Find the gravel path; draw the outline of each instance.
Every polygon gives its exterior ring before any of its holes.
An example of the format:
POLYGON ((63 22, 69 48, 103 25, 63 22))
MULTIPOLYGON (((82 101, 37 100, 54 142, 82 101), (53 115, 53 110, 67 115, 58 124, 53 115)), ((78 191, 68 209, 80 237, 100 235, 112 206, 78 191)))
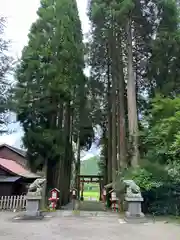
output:
POLYGON ((66 214, 59 213, 55 214, 52 218, 46 218, 46 220, 40 221, 20 221, 12 222, 12 218, 18 214, 10 213, 0 213, 0 240, 71 240, 117 240, 150 240, 154 239, 173 240, 180 240, 180 225, 166 224, 161 222, 145 224, 133 224, 121 223, 116 215, 112 216, 112 214, 108 213, 100 216, 96 216, 95 214, 87 216, 88 214, 85 216, 69 216, 66 210, 66 214))

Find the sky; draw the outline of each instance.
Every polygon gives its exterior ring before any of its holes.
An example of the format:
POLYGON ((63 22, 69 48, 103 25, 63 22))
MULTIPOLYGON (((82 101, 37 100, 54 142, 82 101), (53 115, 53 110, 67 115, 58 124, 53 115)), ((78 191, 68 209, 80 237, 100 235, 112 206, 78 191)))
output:
MULTIPOLYGON (((5 37, 11 40, 11 47, 10 52, 13 57, 17 58, 21 56, 21 52, 24 46, 27 44, 28 38, 27 36, 32 23, 37 19, 36 12, 39 6, 40 0, 0 0, 0 16, 3 16, 7 18, 7 27, 5 31, 5 37)), ((9 124, 9 128, 15 132, 11 134, 0 136, 0 144, 4 143, 18 147, 21 147, 21 137, 23 136, 23 132, 18 123, 12 122, 14 123, 9 124)), ((90 28, 88 18, 86 14, 87 10, 87 0, 77 0, 77 3, 82 26, 83 34, 86 35, 90 28)), ((97 153, 95 143, 88 153, 84 153, 84 159, 88 158, 92 156, 97 153)))
MULTIPOLYGON (((16 57, 21 55, 21 52, 24 45, 26 45, 28 39, 27 37, 31 24, 35 21, 37 17, 36 12, 39 6, 40 0, 0 0, 0 15, 2 15, 7 18, 8 22, 7 26, 6 33, 7 38, 12 40, 12 51, 14 56, 16 57)), ((82 25, 82 29, 84 34, 88 32, 89 30, 89 23, 88 18, 86 14, 87 10, 87 0, 77 0, 77 3, 80 17, 82 25)))

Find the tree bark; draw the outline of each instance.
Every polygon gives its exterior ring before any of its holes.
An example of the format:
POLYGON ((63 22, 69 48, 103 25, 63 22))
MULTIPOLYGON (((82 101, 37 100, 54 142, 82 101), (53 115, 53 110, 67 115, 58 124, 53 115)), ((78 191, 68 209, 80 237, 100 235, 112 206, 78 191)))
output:
MULTIPOLYGON (((63 199, 64 192, 63 185, 64 174, 63 167, 64 161, 63 156, 60 156, 57 167, 56 172, 57 181, 57 185, 56 185, 57 187, 60 191, 60 206, 62 205, 64 200, 63 199)), ((62 103, 59 108, 58 116, 57 121, 57 126, 59 130, 60 134, 62 134, 62 131, 64 119, 64 103, 62 103)))
MULTIPOLYGON (((107 140, 108 148, 108 157, 107 161, 108 175, 107 179, 109 184, 112 180, 112 104, 111 85, 110 68, 110 57, 108 56, 107 74, 108 81, 107 88, 107 94, 108 110, 107 115, 108 113, 107 131, 107 135, 108 141, 107 140)), ((109 56, 109 53, 108 54, 109 56)))
POLYGON ((45 209, 47 203, 46 196, 47 182, 47 163, 45 159, 45 163, 43 168, 44 176, 46 180, 44 187, 43 185, 42 193, 41 206, 41 210, 45 209))
POLYGON ((118 137, 119 155, 119 170, 121 170, 127 166, 127 149, 126 140, 127 142, 126 135, 126 127, 125 108, 125 87, 124 76, 123 67, 123 63, 122 44, 121 37, 119 34, 118 39, 118 51, 117 51, 119 55, 118 68, 119 75, 118 88, 118 137))
POLYGON ((111 59, 112 65, 112 94, 112 116, 112 154, 112 177, 113 187, 115 187, 116 178, 117 162, 117 127, 116 108, 116 95, 117 85, 116 62, 116 54, 115 56, 116 48, 116 42, 114 34, 114 29, 112 29, 111 46, 111 53, 112 61, 111 59))
POLYGON ((136 89, 135 78, 133 68, 133 61, 132 42, 132 26, 131 28, 132 22, 131 16, 130 14, 129 19, 127 25, 127 38, 128 58, 128 75, 127 88, 128 108, 128 115, 129 135, 129 139, 131 155, 131 163, 132 167, 137 167, 138 165, 139 156, 138 141, 138 123, 137 112, 136 93, 136 89))
POLYGON ((75 168, 76 182, 76 189, 78 190, 77 195, 77 196, 79 200, 80 192, 80 183, 79 179, 80 171, 80 131, 78 132, 77 147, 77 156, 75 168))
MULTIPOLYGON (((103 152, 103 171, 101 172, 103 176, 103 183, 105 186, 108 182, 108 146, 107 131, 107 125, 104 123, 102 127, 103 132, 102 135, 103 152)), ((112 168, 111 166, 111 170, 112 172, 112 168)))
POLYGON ((64 163, 64 173, 65 181, 63 181, 64 183, 64 204, 66 204, 68 203, 70 182, 71 172, 70 174, 71 168, 70 150, 70 116, 70 102, 68 102, 66 103, 65 114, 65 120, 64 133, 65 137, 64 138, 65 146, 64 163))

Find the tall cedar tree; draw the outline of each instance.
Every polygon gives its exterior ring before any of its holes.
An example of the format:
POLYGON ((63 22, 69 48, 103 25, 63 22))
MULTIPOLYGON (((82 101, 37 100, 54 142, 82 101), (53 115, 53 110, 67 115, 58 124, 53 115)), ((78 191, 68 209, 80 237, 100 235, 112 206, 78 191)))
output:
MULTIPOLYGON (((86 112, 84 122, 88 125, 88 114, 84 109, 86 106, 86 97, 82 98, 80 93, 84 92, 86 80, 83 74, 84 62, 81 25, 78 15, 77 5, 75 0, 41 0, 41 5, 37 12, 38 16, 37 20, 32 26, 30 32, 28 45, 23 49, 21 60, 17 68, 16 74, 17 84, 15 90, 14 99, 16 104, 18 119, 22 124, 25 134, 23 140, 24 144, 27 149, 29 164, 33 170, 41 169, 45 166, 47 178, 47 192, 51 187, 56 187, 60 189, 62 196, 62 203, 68 202, 72 162, 74 158, 72 145, 73 135, 80 131, 80 111, 86 112)), ((86 130, 85 138, 89 141, 89 136, 91 136, 92 128, 88 126, 86 130)), ((86 144, 86 140, 82 141, 82 145, 86 144)), ((80 135, 84 138, 83 134, 80 135)))
MULTIPOLYGON (((107 1, 97 0, 90 0, 88 13, 92 24, 92 31, 89 39, 90 49, 91 80, 92 92, 96 93, 96 102, 99 101, 101 109, 105 116, 102 127, 106 126, 104 138, 108 138, 103 150, 108 156, 104 156, 104 164, 108 169, 108 182, 111 182, 111 175, 113 172, 113 183, 115 180, 115 174, 116 170, 121 171, 125 167, 130 165, 136 167, 140 158, 139 154, 142 144, 139 140, 139 132, 138 128, 142 129, 143 123, 139 118, 144 119, 144 116, 148 116, 148 125, 151 121, 151 97, 155 96, 156 92, 160 92, 167 96, 176 96, 179 90, 178 51, 179 34, 178 25, 178 9, 174 0, 166 1, 146 0, 142 1, 136 0, 107 1)), ((140 152, 144 157, 144 152, 140 152)))

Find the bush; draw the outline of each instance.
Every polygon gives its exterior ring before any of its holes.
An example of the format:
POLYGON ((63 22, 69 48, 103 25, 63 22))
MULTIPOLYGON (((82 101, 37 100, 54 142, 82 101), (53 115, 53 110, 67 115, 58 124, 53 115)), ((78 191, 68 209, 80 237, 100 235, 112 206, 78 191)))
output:
POLYGON ((156 215, 171 215, 180 216, 180 190, 179 177, 177 180, 177 175, 172 175, 175 171, 174 172, 171 166, 171 169, 167 168, 167 167, 151 164, 150 163, 142 168, 138 168, 133 170, 130 170, 126 173, 125 178, 132 179, 136 182, 136 184, 140 186, 144 200, 143 205, 143 209, 144 213, 148 213, 156 215))
POLYGON ((174 183, 164 183, 163 185, 157 188, 152 188, 151 190, 147 191, 142 191, 142 195, 144 198, 143 209, 145 213, 150 213, 156 215, 172 215, 179 216, 180 214, 180 186, 174 183))

